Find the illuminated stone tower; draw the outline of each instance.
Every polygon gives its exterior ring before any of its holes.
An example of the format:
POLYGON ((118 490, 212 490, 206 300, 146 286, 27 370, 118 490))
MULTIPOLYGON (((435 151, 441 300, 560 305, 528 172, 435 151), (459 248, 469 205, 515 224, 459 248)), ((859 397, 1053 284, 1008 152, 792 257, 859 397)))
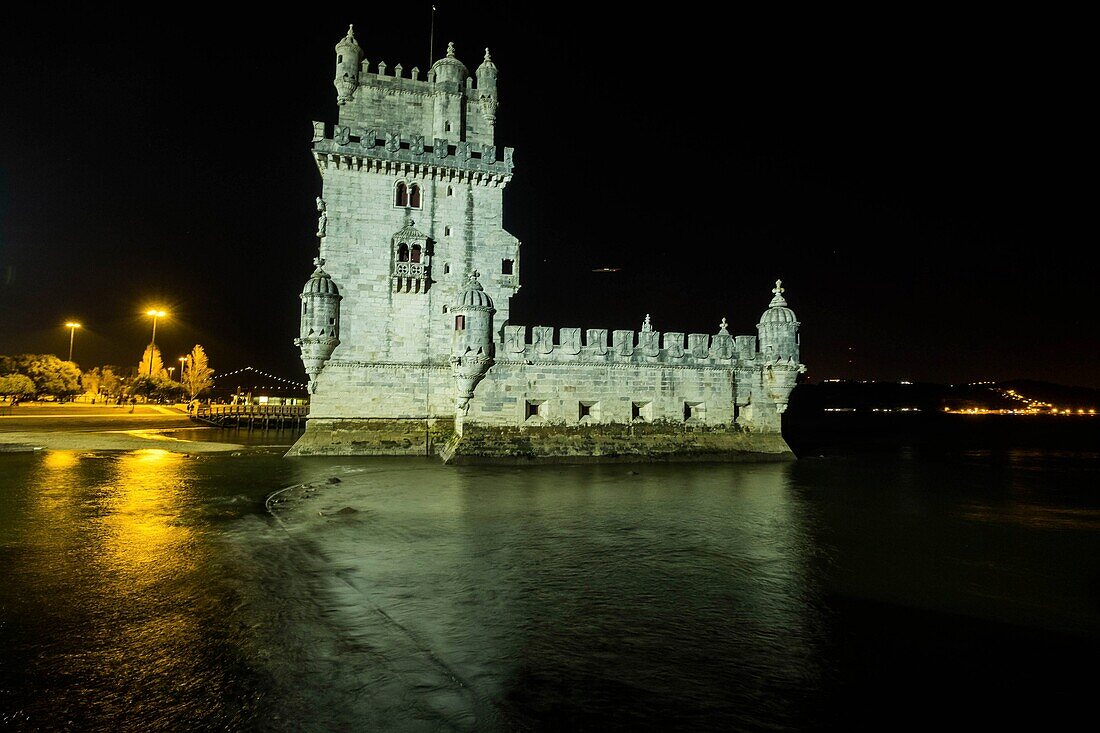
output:
POLYGON ((494 305, 497 331, 508 319, 510 297, 519 289, 520 242, 502 228, 503 192, 512 175, 512 149, 496 147, 493 133, 499 104, 498 71, 487 50, 475 78, 457 57, 453 43, 422 79, 419 69, 368 61, 351 27, 337 46, 334 82, 339 112, 337 124, 314 123, 313 154, 323 181, 320 255, 340 294, 340 341, 319 370, 317 354, 310 353, 312 387, 311 428, 350 421, 392 420, 399 433, 401 421, 454 417, 454 385, 449 362, 456 306, 470 273, 480 272, 480 289, 494 305))
POLYGON ((300 346, 312 393, 308 429, 289 454, 440 454, 446 461, 483 458, 548 459, 639 456, 673 458, 790 457, 780 433, 781 417, 800 370, 797 322, 777 281, 772 302, 760 320, 757 335, 730 335, 724 317, 714 334, 657 331, 648 315, 639 330, 514 325, 509 320, 510 300, 520 287, 520 242, 502 227, 503 191, 513 175, 512 149, 496 147, 495 126, 500 108, 499 71, 488 51, 472 77, 451 44, 422 80, 420 69, 369 61, 351 27, 335 48, 334 88, 339 112, 335 125, 315 121, 312 150, 324 187, 317 203, 320 259, 302 294, 300 346))

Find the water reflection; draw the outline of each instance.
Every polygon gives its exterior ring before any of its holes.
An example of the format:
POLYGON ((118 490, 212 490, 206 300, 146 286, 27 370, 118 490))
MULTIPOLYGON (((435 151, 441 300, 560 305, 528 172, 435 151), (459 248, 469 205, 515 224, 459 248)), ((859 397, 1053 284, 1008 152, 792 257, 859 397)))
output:
POLYGON ((6 488, 24 496, 15 521, 3 527, 5 560, 13 548, 17 554, 11 586, 1 597, 7 655, 17 667, 3 671, 4 696, 14 695, 19 702, 5 705, 7 721, 34 727, 104 730, 145 730, 228 724, 248 718, 255 705, 252 680, 238 669, 240 651, 227 638, 233 631, 224 618, 227 599, 209 523, 202 518, 202 504, 211 498, 195 486, 201 462, 159 449, 122 453, 84 453, 63 450, 4 459, 18 483, 6 488))
POLYGON ((502 468, 446 467, 423 460, 329 459, 290 461, 268 453, 193 458, 147 449, 129 453, 53 452, 0 457, 0 564, 10 570, 0 588, 0 724, 33 729, 128 730, 241 729, 301 730, 784 729, 878 727, 901 711, 939 723, 962 708, 989 717, 1009 689, 1014 700, 1043 700, 1034 689, 1074 689, 1070 661, 1091 661, 1100 632, 1094 584, 1100 574, 1094 463, 1000 451, 940 456, 911 454, 807 460, 788 465, 593 466, 502 468), (271 519, 262 502, 268 492, 297 485, 271 519))
POLYGON ((117 592, 122 595, 145 591, 143 587, 179 572, 203 558, 193 556, 193 531, 181 521, 181 514, 189 484, 189 460, 179 454, 157 449, 146 449, 123 454, 115 462, 109 492, 104 495, 101 515, 103 552, 96 555, 109 575, 117 581, 117 592))
MULTIPOLYGON (((746 711, 778 725, 804 714, 805 694, 820 674, 813 652, 822 635, 802 502, 788 489, 786 466, 581 466, 530 469, 447 468, 418 461, 345 462, 341 464, 304 464, 302 480, 321 482, 333 474, 341 481, 284 514, 321 584, 312 590, 324 608, 331 640, 287 660, 292 667, 317 663, 316 649, 340 649, 338 661, 320 673, 315 665, 308 676, 292 676, 292 687, 309 692, 286 717, 319 721, 320 727, 341 728, 356 720, 384 730, 409 717, 464 730, 580 725, 651 726, 655 718, 687 724, 745 722, 746 711), (343 690, 341 707, 330 706, 334 690, 343 690)), ((280 635, 292 636, 301 629, 279 628, 280 635)))

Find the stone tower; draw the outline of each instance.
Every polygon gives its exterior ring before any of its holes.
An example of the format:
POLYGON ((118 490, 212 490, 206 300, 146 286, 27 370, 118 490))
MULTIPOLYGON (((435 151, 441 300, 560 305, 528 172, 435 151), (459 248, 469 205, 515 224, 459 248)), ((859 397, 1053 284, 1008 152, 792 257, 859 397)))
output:
POLYGON ((335 48, 334 88, 339 114, 335 125, 314 122, 313 153, 324 189, 317 201, 320 258, 302 294, 300 346, 312 393, 306 432, 291 450, 290 455, 348 454, 438 455, 448 461, 496 458, 543 460, 639 457, 724 459, 749 455, 772 460, 792 455, 781 434, 781 417, 800 371, 798 324, 777 281, 770 305, 758 322, 757 335, 733 335, 722 317, 715 333, 660 332, 647 314, 639 331, 510 323, 510 300, 520 286, 520 242, 502 227, 503 193, 512 176, 512 149, 496 147, 495 133, 500 105, 499 70, 487 49, 473 76, 450 43, 422 80, 420 69, 369 62, 351 27, 335 48))
POLYGON ((503 192, 512 175, 512 149, 496 147, 493 133, 499 104, 498 69, 487 51, 474 77, 458 58, 453 43, 422 79, 420 69, 369 61, 352 28, 335 47, 334 89, 339 113, 336 125, 314 124, 313 154, 322 178, 318 232, 325 269, 340 292, 340 339, 325 361, 303 347, 314 391, 310 415, 315 419, 422 419, 438 415, 453 419, 455 407, 450 363, 455 307, 460 304, 468 275, 480 272, 479 287, 493 306, 494 341, 508 320, 510 299, 519 288, 520 242, 502 228, 503 192), (359 384, 389 385, 385 399, 370 400, 354 390, 359 384))

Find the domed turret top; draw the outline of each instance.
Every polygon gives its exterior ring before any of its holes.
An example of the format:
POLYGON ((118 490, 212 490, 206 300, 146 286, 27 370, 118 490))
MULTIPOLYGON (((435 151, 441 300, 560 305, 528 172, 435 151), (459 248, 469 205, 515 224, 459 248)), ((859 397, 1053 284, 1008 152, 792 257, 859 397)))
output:
POLYGON ((760 320, 761 324, 769 323, 774 324, 794 324, 798 322, 793 311, 787 307, 787 303, 782 294, 786 291, 782 286, 782 281, 777 279, 775 288, 772 290, 774 296, 770 303, 767 311, 765 311, 760 320))
POLYGON ((346 35, 336 46, 337 50, 348 47, 352 48, 358 51, 361 51, 354 34, 353 26, 349 25, 348 31, 346 35))
POLYGON ((432 67, 432 71, 436 73, 436 79, 439 81, 464 81, 469 75, 467 67, 455 57, 455 48, 453 42, 449 42, 447 48, 447 53, 445 57, 435 62, 432 67))
POLYGON ((483 287, 479 281, 480 276, 477 270, 473 270, 468 276, 460 296, 460 307, 493 308, 493 302, 490 296, 484 291, 483 287))
POLYGON ((331 277, 322 269, 325 262, 323 257, 318 257, 313 260, 316 268, 303 289, 303 295, 310 294, 339 295, 338 289, 331 277))
POLYGON ((479 75, 486 71, 491 71, 496 72, 497 68, 490 55, 489 49, 486 48, 483 62, 479 67, 477 71, 479 75))

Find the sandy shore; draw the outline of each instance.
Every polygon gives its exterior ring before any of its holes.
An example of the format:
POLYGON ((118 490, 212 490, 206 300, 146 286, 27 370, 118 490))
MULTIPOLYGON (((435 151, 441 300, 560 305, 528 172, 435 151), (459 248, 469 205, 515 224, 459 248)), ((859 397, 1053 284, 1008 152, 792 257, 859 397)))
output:
POLYGON ((191 440, 163 434, 194 426, 187 414, 178 408, 157 406, 137 406, 132 413, 129 407, 118 408, 99 405, 65 404, 30 404, 19 406, 0 415, 0 453, 45 450, 134 450, 153 448, 182 453, 203 453, 233 451, 243 448, 240 444, 191 440))

